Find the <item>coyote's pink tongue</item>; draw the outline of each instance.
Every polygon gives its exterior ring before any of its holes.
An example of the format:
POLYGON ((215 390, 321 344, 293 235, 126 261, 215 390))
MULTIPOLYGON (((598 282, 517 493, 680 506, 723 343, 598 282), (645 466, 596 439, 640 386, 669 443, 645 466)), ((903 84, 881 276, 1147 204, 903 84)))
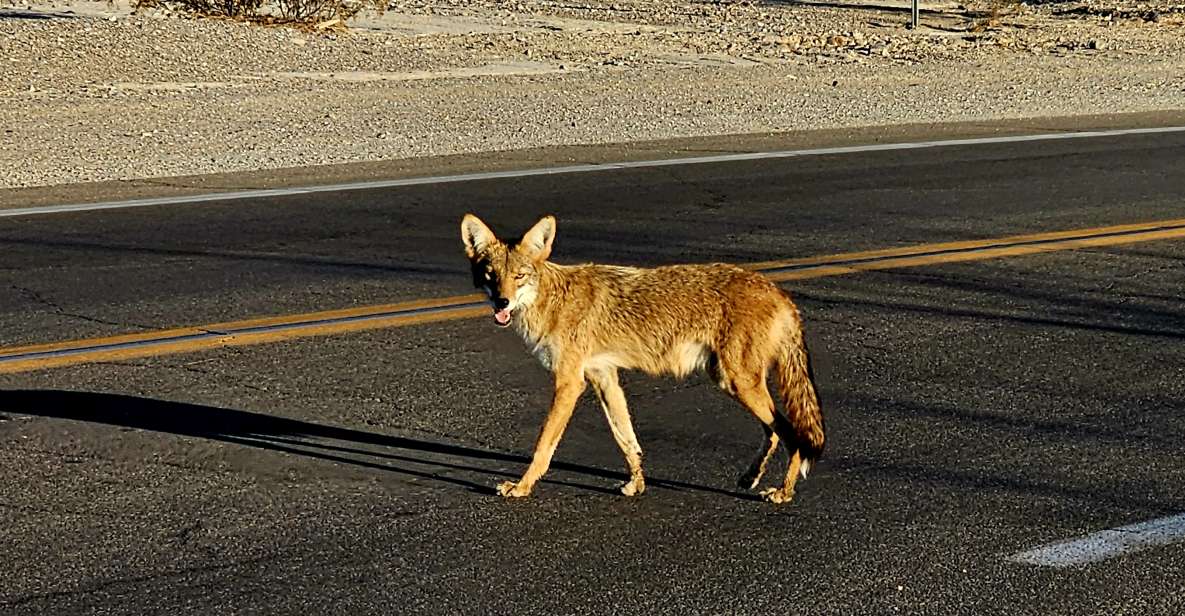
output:
POLYGON ((507 308, 495 311, 494 318, 497 324, 501 326, 509 326, 511 319, 511 311, 507 308))

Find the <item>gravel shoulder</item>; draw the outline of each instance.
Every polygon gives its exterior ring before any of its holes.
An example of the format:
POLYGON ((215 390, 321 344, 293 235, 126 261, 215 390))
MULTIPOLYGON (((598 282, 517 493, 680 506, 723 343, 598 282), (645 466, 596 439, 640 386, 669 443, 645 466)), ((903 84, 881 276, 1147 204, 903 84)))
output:
POLYGON ((923 29, 909 31, 904 3, 699 2, 692 0, 444 2, 394 2, 387 14, 360 19, 349 31, 319 33, 176 15, 165 10, 134 13, 126 5, 92 1, 0 5, 0 188, 299 167, 553 146, 915 123, 949 122, 1185 109, 1185 6, 1104 0, 1004 7, 927 3, 923 29))

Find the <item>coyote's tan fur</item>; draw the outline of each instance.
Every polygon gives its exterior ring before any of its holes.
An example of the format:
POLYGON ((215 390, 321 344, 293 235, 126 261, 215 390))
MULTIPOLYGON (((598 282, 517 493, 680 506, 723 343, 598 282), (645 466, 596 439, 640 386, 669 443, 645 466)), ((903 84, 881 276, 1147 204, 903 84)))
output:
POLYGON ((630 496, 643 493, 642 451, 635 436, 617 370, 634 368, 650 374, 683 376, 702 368, 761 422, 765 435, 758 455, 741 479, 742 487, 756 488, 780 440, 792 455, 783 485, 761 493, 771 502, 788 502, 793 496, 796 477, 805 474, 824 449, 824 425, 804 343, 801 316, 788 294, 759 274, 726 264, 682 265, 646 269, 593 264, 566 266, 549 262, 556 226, 554 217, 544 217, 517 242, 504 243, 481 221, 470 213, 461 220, 462 239, 472 267, 475 285, 489 294, 497 325, 514 326, 555 378, 555 394, 528 469, 518 482, 500 483, 497 491, 505 497, 526 497, 548 468, 558 443, 586 383, 591 383, 628 465, 630 478, 620 490, 630 496), (774 366, 788 417, 777 412, 766 383, 770 366, 774 366))

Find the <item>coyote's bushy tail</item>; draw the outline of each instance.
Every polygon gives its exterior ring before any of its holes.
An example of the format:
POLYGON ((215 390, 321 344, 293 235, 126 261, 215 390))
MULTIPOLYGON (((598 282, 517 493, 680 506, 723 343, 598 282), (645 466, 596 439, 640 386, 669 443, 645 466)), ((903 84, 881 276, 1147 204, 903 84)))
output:
POLYGON ((791 456, 797 448, 802 460, 801 475, 805 478, 812 464, 822 455, 825 442, 825 427, 818 394, 811 367, 809 353, 803 336, 801 319, 795 310, 793 321, 776 359, 777 380, 788 418, 794 429, 796 443, 785 443, 791 456))

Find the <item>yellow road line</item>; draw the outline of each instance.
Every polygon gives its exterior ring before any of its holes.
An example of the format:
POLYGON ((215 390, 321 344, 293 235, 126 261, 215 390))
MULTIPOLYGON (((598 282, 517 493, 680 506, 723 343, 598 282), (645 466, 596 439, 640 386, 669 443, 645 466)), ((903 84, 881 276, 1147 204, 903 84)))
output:
POLYGON ((1009 245, 1060 240, 1071 238, 1079 238, 1159 230, 1168 227, 1179 227, 1185 224, 1185 218, 1150 222, 1010 236, 1000 238, 927 244, 897 248, 847 253, 795 259, 760 262, 742 265, 745 269, 764 270, 794 266, 813 265, 855 260, 916 255, 947 251, 967 251, 1009 245))
MULTIPOLYGON (((317 336, 475 317, 489 312, 481 295, 474 294, 302 314, 287 315, 123 335, 0 349, 0 373, 13 373, 93 362, 124 360, 222 347, 251 345, 303 337, 317 336)), ((1014 236, 1004 238, 941 243, 749 264, 745 266, 780 282, 849 274, 867 271, 972 261, 1185 237, 1185 218, 1143 223, 1014 236)))
MULTIPOLYGON (((488 308, 483 307, 463 308, 437 313, 393 316, 364 321, 303 326, 298 328, 248 333, 221 334, 195 339, 168 340, 174 336, 168 336, 156 344, 113 349, 99 348, 68 355, 48 355, 0 363, 0 374, 25 372, 95 362, 116 361, 183 353, 214 348, 253 345, 296 338, 343 333, 476 317, 488 313, 488 308)), ((164 332, 149 332, 132 336, 82 340, 46 345, 46 350, 65 350, 113 345, 161 339, 144 337, 164 332), (102 344, 95 344, 96 340, 104 340, 102 344)), ((0 361, 21 354, 10 353, 8 348, 0 351, 0 361)), ((186 330, 165 330, 171 333, 186 330)))
MULTIPOLYGON (((0 349, 0 360, 10 356, 53 351, 85 345, 90 346, 104 346, 224 332, 253 328, 335 320, 353 317, 362 317, 416 309, 454 306, 483 300, 484 296, 476 294, 446 297, 310 313, 278 316, 219 323, 201 326, 170 329, 65 342, 58 342, 0 349)), ((0 374, 4 371, 0 366, 0 374)))
POLYGON ((779 282, 848 274, 869 271, 983 260, 1070 250, 1093 247, 1101 247, 1160 240, 1175 239, 1185 237, 1185 227, 1173 229, 1163 229, 1115 236, 1085 237, 1025 245, 1003 246, 947 253, 889 258, 859 263, 839 265, 823 265, 794 271, 782 272, 770 272, 766 274, 770 279, 779 282))

